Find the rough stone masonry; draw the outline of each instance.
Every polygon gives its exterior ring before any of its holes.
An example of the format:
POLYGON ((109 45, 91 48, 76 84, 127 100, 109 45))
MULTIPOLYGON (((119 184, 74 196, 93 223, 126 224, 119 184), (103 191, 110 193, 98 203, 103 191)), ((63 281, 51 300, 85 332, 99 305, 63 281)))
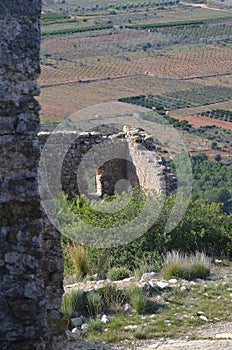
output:
POLYGON ((0 349, 5 350, 21 349, 25 350, 58 348, 51 336, 62 334, 66 322, 62 317, 59 310, 63 291, 62 284, 62 257, 59 234, 53 229, 43 216, 40 206, 40 199, 38 194, 37 167, 39 156, 39 146, 36 137, 39 125, 39 106, 34 97, 39 94, 37 80, 40 70, 39 64, 40 30, 39 23, 41 8, 41 0, 1 0, 0 5, 0 150, 0 275, 1 282, 0 295, 0 349))
POLYGON ((47 153, 48 170, 46 180, 48 186, 52 193, 58 195, 60 188, 71 197, 73 193, 89 195, 88 184, 86 174, 91 170, 96 172, 96 194, 101 198, 104 194, 113 195, 115 191, 120 192, 128 190, 130 185, 133 187, 139 185, 148 190, 154 190, 158 193, 170 194, 177 189, 177 181, 176 177, 170 170, 164 158, 158 155, 152 136, 141 128, 124 126, 124 131, 117 134, 106 135, 95 132, 88 132, 79 134, 74 131, 67 131, 39 132, 40 147, 47 153), (46 145, 46 141, 50 139, 52 134, 52 152, 50 147, 46 145), (69 144, 70 132, 74 141, 69 144), (66 153, 64 151, 64 144, 68 145, 66 153), (62 161, 62 167, 57 164, 62 161), (61 180, 61 186, 58 184, 61 180), (56 175, 60 173, 60 177, 56 175), (61 160, 57 161, 59 157, 61 160))

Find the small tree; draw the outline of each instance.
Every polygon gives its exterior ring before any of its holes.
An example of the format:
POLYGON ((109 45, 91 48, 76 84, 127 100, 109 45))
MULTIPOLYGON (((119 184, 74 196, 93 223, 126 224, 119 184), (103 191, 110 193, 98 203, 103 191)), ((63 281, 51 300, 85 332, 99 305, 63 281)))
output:
POLYGON ((216 154, 214 157, 215 162, 216 161, 220 161, 221 159, 221 155, 220 154, 216 154))
POLYGON ((211 144, 211 149, 217 149, 217 142, 215 141, 214 140, 211 144))

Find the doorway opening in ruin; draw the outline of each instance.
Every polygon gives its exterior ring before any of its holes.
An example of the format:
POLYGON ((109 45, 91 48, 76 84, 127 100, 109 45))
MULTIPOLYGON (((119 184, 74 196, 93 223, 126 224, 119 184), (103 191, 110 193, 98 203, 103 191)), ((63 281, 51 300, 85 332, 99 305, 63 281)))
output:
POLYGON ((132 188, 139 184, 139 182, 134 164, 130 161, 123 159, 116 158, 106 162, 99 168, 89 168, 84 171, 82 182, 86 185, 81 188, 77 188, 77 193, 75 194, 81 195, 83 194, 90 199, 101 199, 106 194, 112 196, 116 193, 120 195, 124 192, 129 193, 132 188))
POLYGON ((97 191, 97 195, 101 197, 105 194, 111 196, 115 194, 115 192, 119 194, 123 192, 129 192, 131 188, 133 188, 136 184, 140 184, 137 176, 136 169, 132 161, 128 161, 127 159, 115 158, 104 163, 101 167, 97 169, 96 175, 97 191))
POLYGON ((97 173, 96 169, 89 169, 85 172, 85 176, 87 183, 88 189, 88 193, 92 194, 96 194, 97 192, 97 173))

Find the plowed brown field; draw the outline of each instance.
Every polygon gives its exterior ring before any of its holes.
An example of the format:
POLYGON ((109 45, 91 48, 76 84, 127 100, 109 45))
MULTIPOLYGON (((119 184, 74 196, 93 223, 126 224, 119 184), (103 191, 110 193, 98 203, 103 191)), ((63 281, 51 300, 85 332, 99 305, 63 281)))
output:
POLYGON ((216 126, 231 130, 232 130, 232 123, 216 119, 204 117, 202 116, 187 116, 171 115, 174 118, 180 120, 187 120, 194 128, 198 128, 201 126, 205 126, 216 125, 216 126))

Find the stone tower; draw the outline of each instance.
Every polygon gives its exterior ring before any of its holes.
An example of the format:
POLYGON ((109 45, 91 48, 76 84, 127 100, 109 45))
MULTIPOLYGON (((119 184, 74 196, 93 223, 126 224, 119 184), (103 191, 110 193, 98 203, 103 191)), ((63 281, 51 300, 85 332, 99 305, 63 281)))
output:
POLYGON ((37 80, 40 71, 39 64, 40 32, 39 21, 41 9, 41 0, 1 0, 0 5, 0 152, 0 276, 1 283, 0 294, 0 349, 5 350, 20 349, 24 350, 43 349, 52 349, 52 335, 62 334, 65 324, 59 311, 62 292, 62 258, 59 235, 43 217, 38 193, 37 174, 37 166, 39 158, 39 149, 37 139, 37 135, 39 124, 39 106, 34 97, 39 94, 37 80))

